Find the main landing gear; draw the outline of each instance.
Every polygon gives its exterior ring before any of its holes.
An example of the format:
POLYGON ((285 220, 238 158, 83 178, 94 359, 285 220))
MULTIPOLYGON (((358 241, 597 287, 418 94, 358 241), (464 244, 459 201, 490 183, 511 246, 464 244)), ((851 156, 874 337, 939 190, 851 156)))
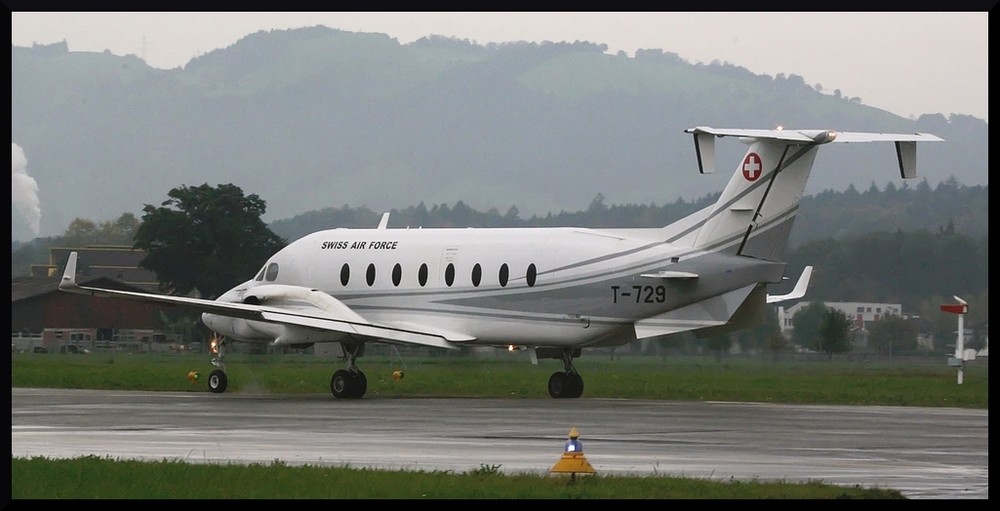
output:
POLYGON ((578 398, 582 395, 584 387, 583 379, 573 366, 572 361, 574 357, 574 353, 579 353, 579 350, 567 349, 561 349, 561 357, 564 364, 565 370, 561 372, 556 372, 551 375, 548 384, 548 390, 551 397, 556 398, 578 398))
MULTIPOLYGON (((348 368, 335 371, 331 377, 330 384, 331 392, 335 398, 356 399, 363 397, 367 390, 367 376, 355 365, 355 359, 364 353, 364 343, 343 343, 345 357, 348 361, 348 368)), ((222 393, 226 391, 228 384, 228 379, 225 369, 224 358, 227 341, 225 337, 218 336, 211 339, 210 344, 210 351, 214 356, 211 362, 215 368, 210 374, 208 380, 209 389, 214 393, 222 393)))
POLYGON ((355 359, 363 354, 364 343, 342 343, 345 355, 348 361, 348 367, 334 372, 331 378, 330 385, 331 392, 335 398, 356 399, 363 397, 367 389, 367 378, 363 372, 359 369, 355 363, 355 359))
POLYGON ((226 341, 226 337, 214 337, 210 342, 210 352, 216 355, 211 361, 212 365, 217 368, 210 373, 208 380, 209 389, 214 393, 223 393, 226 389, 228 385, 228 378, 225 371, 225 366, 223 360, 226 341))

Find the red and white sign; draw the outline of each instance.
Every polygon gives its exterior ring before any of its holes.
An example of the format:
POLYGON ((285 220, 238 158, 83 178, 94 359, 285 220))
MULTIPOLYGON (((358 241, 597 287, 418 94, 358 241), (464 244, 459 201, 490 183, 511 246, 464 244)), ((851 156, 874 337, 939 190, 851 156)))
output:
POLYGON ((742 172, 746 180, 753 182, 760 177, 762 173, 762 165, 760 157, 755 153, 752 152, 747 154, 742 165, 742 172))
POLYGON ((946 304, 939 306, 942 311, 954 314, 967 314, 968 310, 968 306, 965 304, 946 304))

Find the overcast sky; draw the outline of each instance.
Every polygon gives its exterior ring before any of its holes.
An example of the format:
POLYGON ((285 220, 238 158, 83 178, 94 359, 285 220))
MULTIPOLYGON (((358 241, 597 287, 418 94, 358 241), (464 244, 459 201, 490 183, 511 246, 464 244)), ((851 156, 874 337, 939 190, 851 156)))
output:
POLYGON ((621 50, 633 56, 636 49, 660 49, 678 54, 690 63, 720 61, 732 63, 758 74, 798 74, 810 85, 820 84, 827 92, 838 88, 844 96, 861 98, 862 103, 907 117, 928 113, 965 114, 988 120, 988 11, 907 13, 885 12, 700 13, 688 12, 617 13, 573 12, 543 13, 451 13, 447 12, 363 13, 104 13, 12 12, 12 44, 20 47, 66 41, 71 51, 110 51, 117 55, 136 54, 151 66, 167 69, 181 67, 194 57, 231 45, 255 31, 322 25, 347 31, 384 33, 405 44, 431 34, 466 39, 480 44, 522 41, 586 41, 607 45, 611 54, 621 50))

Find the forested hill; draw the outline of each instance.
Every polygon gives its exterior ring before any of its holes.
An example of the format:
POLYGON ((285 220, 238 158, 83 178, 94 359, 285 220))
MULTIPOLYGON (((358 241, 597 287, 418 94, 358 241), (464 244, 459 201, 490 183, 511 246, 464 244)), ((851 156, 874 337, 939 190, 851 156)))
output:
MULTIPOLYGON (((955 293, 976 304, 976 312, 969 319, 986 320, 988 308, 988 186, 965 187, 946 182, 932 188, 923 181, 915 187, 870 187, 863 191, 827 192, 803 198, 791 236, 787 275, 798 275, 806 264, 815 267, 809 293, 810 298, 832 301, 873 301, 902 304, 907 314, 935 315, 940 302, 955 293)), ((516 227, 532 226, 659 227, 712 203, 715 195, 689 202, 681 200, 663 206, 607 204, 599 194, 585 210, 523 218, 516 207, 478 211, 460 201, 452 205, 418 205, 392 210, 388 227, 516 227)), ((26 275, 31 264, 48 264, 50 246, 83 246, 95 244, 131 244, 137 218, 124 215, 116 222, 104 220, 78 221, 65 229, 65 237, 39 238, 30 243, 12 244, 12 278, 26 275)), ((289 241, 313 231, 330 228, 375 228, 382 212, 362 207, 347 206, 314 211, 269 224, 270 230, 289 241)))
MULTIPOLYGON (((111 219, 126 211, 140 216, 144 204, 160 204, 174 187, 232 184, 267 201, 267 223, 342 204, 382 210, 418 204, 463 204, 480 211, 517 207, 524 218, 584 209, 600 193, 608 204, 669 204, 714 193, 724 188, 729 172, 699 176, 691 137, 683 132, 689 127, 833 129, 843 131, 930 132, 946 141, 919 146, 918 170, 932 187, 952 177, 966 186, 988 185, 988 125, 984 120, 946 112, 928 112, 908 120, 840 92, 836 83, 809 83, 792 68, 773 76, 755 74, 733 62, 688 62, 668 48, 609 54, 603 42, 480 44, 433 36, 404 45, 386 35, 315 28, 258 32, 171 70, 153 69, 135 55, 69 51, 66 43, 12 48, 12 143, 23 150, 27 172, 38 188, 14 197, 12 241, 59 234, 74 218, 111 219)), ((806 194, 899 181, 892 144, 849 144, 820 151, 806 194)), ((745 147, 732 137, 717 143, 719 169, 734 168, 745 147)))
MULTIPOLYGON (((790 239, 791 248, 812 240, 857 237, 876 232, 914 231, 955 232, 980 240, 988 238, 988 186, 963 186, 950 179, 932 188, 924 179, 914 186, 889 184, 883 190, 874 185, 860 191, 852 187, 842 192, 827 191, 803 197, 790 239)), ((389 227, 507 227, 530 226, 627 227, 660 227, 713 203, 719 194, 714 194, 690 201, 681 199, 668 204, 608 204, 601 194, 592 199, 588 208, 575 211, 561 211, 542 216, 522 216, 515 205, 505 209, 477 210, 460 201, 453 204, 418 204, 390 210, 389 227)), ((269 226, 277 234, 290 241, 315 231, 332 228, 370 228, 376 226, 383 211, 345 205, 337 208, 327 208, 272 222, 269 226)))

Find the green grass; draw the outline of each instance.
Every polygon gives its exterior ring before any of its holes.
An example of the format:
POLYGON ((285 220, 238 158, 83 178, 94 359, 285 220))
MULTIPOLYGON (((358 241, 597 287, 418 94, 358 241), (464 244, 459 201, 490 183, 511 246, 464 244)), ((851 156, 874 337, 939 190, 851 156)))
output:
MULTIPOLYGON (((816 482, 722 481, 659 476, 645 477, 594 475, 574 479, 526 474, 503 474, 498 467, 483 466, 467 473, 394 471, 340 467, 289 466, 277 461, 269 465, 205 464, 174 461, 148 462, 91 457, 66 460, 12 458, 12 498, 90 498, 94 499, 225 498, 474 499, 512 498, 565 499, 903 499, 897 490, 878 488, 843 487, 816 482)), ((988 363, 975 363, 966 368, 963 385, 956 385, 956 371, 941 360, 897 363, 831 361, 772 362, 743 358, 679 357, 628 357, 618 358, 582 357, 575 364, 586 380, 583 399, 604 397, 681 400, 713 400, 816 404, 988 408, 988 363)), ((557 361, 543 360, 535 368, 521 354, 481 358, 445 356, 390 356, 373 354, 358 360, 369 381, 367 397, 469 397, 549 399, 546 386, 549 375, 563 367, 557 361), (391 375, 401 369, 405 376, 397 381, 391 375)), ((78 355, 12 353, 12 387, 75 388, 207 392, 206 379, 212 368, 207 355, 99 353, 78 355), (193 384, 186 375, 196 370, 202 377, 193 384)), ((329 378, 334 370, 345 366, 342 360, 305 355, 227 355, 230 393, 329 394, 329 378)))
POLYGON ((282 463, 238 465, 207 465, 165 460, 158 462, 123 461, 90 456, 69 460, 56 461, 43 458, 12 459, 12 498, 17 499, 49 498, 66 499, 169 499, 186 498, 229 499, 618 499, 902 499, 899 491, 876 488, 842 487, 814 482, 807 483, 719 481, 665 477, 580 476, 575 479, 518 474, 508 475, 486 466, 465 473, 437 472, 415 472, 306 466, 289 466, 282 463))
MULTIPOLYGON (((720 363, 709 357, 682 357, 662 359, 653 357, 595 358, 582 357, 574 363, 585 379, 584 399, 605 397, 682 400, 707 400, 815 404, 988 408, 988 364, 972 364, 966 368, 963 385, 957 385, 955 369, 941 363, 884 363, 835 361, 771 362, 742 358, 723 359, 720 363)), ((561 363, 543 359, 536 368, 521 356, 474 359, 467 357, 411 357, 367 356, 358 360, 369 379, 367 397, 428 397, 548 398, 547 382, 551 373, 562 368, 561 363), (400 369, 405 376, 397 382, 391 374, 400 369)), ((72 355, 12 353, 12 387, 35 387, 191 391, 207 391, 206 380, 212 369, 207 355, 105 354, 72 355), (186 376, 193 370, 202 377, 193 385, 186 376)), ((307 355, 234 355, 226 356, 230 392, 329 393, 329 379, 334 370, 345 366, 341 360, 307 355)))

